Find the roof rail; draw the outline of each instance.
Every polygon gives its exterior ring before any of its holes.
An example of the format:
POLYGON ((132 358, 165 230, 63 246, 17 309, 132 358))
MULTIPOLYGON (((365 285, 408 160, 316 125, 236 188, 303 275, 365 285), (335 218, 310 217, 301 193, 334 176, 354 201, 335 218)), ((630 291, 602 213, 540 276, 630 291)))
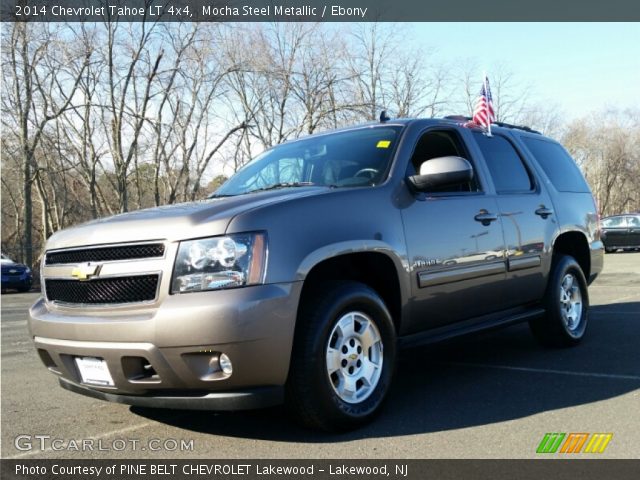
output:
POLYGON ((527 126, 522 126, 510 124, 502 122, 493 122, 493 125, 494 124, 501 127, 518 129, 521 130, 531 133, 542 135, 542 133, 527 126))
MULTIPOLYGON (((500 127, 516 129, 522 130, 531 133, 542 135, 542 133, 527 126, 523 126, 511 124, 503 122, 492 122, 492 124, 500 127)), ((469 117, 461 115, 451 115, 443 117, 449 120, 464 121, 471 121, 473 117, 469 117)))
POLYGON ((471 121, 472 119, 472 117, 470 117, 462 115, 449 115, 444 117, 444 119, 450 120, 461 121, 471 121))

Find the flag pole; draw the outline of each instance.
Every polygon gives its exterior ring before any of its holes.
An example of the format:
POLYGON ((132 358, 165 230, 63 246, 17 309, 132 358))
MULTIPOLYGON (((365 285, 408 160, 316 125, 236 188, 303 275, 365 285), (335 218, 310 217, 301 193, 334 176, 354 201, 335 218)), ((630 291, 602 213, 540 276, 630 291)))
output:
POLYGON ((485 70, 483 80, 484 90, 486 99, 485 104, 485 111, 487 119, 487 136, 490 137, 492 136, 491 129, 491 116, 489 102, 489 92, 487 82, 487 75, 485 70))

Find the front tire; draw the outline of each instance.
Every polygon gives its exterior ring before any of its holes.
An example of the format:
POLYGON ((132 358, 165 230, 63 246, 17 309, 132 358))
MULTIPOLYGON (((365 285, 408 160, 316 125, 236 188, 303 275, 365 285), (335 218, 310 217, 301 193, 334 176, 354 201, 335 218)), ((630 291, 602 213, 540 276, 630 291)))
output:
POLYGON ((322 285, 307 294, 300 309, 286 391, 287 403, 297 420, 305 426, 330 431, 343 431, 355 428, 371 420, 379 410, 389 389, 395 365, 396 349, 396 338, 395 329, 388 309, 378 294, 366 285, 355 282, 340 281, 322 285))
POLYGON ((544 317, 538 318, 529 322, 530 327, 534 336, 542 345, 550 347, 567 347, 576 345, 581 341, 585 334, 588 322, 588 315, 589 301, 587 283, 582 269, 573 257, 566 255, 559 255, 554 258, 544 301, 546 313, 544 317))

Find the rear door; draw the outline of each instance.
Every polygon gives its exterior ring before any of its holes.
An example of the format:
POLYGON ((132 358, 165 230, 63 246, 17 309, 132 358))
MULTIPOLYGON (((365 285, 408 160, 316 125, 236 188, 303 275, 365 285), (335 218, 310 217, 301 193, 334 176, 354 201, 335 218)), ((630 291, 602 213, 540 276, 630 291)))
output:
POLYGON ((548 265, 553 236, 557 226, 551 198, 536 177, 524 154, 509 136, 498 133, 490 136, 475 130, 472 135, 488 169, 495 189, 499 215, 502 221, 506 250, 506 278, 501 307, 508 308, 532 303, 542 299, 546 286, 545 265, 548 265))

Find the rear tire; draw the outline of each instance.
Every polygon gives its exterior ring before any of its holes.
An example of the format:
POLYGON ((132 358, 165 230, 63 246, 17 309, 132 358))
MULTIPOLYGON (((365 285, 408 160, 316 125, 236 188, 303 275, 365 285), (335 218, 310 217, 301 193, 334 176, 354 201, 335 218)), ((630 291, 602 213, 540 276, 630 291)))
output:
POLYGON ((324 284, 307 295, 300 309, 286 390, 286 401, 296 420, 305 426, 328 431, 344 431, 356 428, 371 420, 379 410, 389 389, 395 366, 396 346, 395 328, 388 309, 378 294, 366 285, 348 280, 324 284))
POLYGON ((546 312, 544 316, 528 322, 535 338, 543 345, 549 347, 567 347, 577 345, 583 338, 587 328, 589 303, 587 283, 582 269, 573 257, 566 255, 556 255, 553 260, 544 302, 546 312))

